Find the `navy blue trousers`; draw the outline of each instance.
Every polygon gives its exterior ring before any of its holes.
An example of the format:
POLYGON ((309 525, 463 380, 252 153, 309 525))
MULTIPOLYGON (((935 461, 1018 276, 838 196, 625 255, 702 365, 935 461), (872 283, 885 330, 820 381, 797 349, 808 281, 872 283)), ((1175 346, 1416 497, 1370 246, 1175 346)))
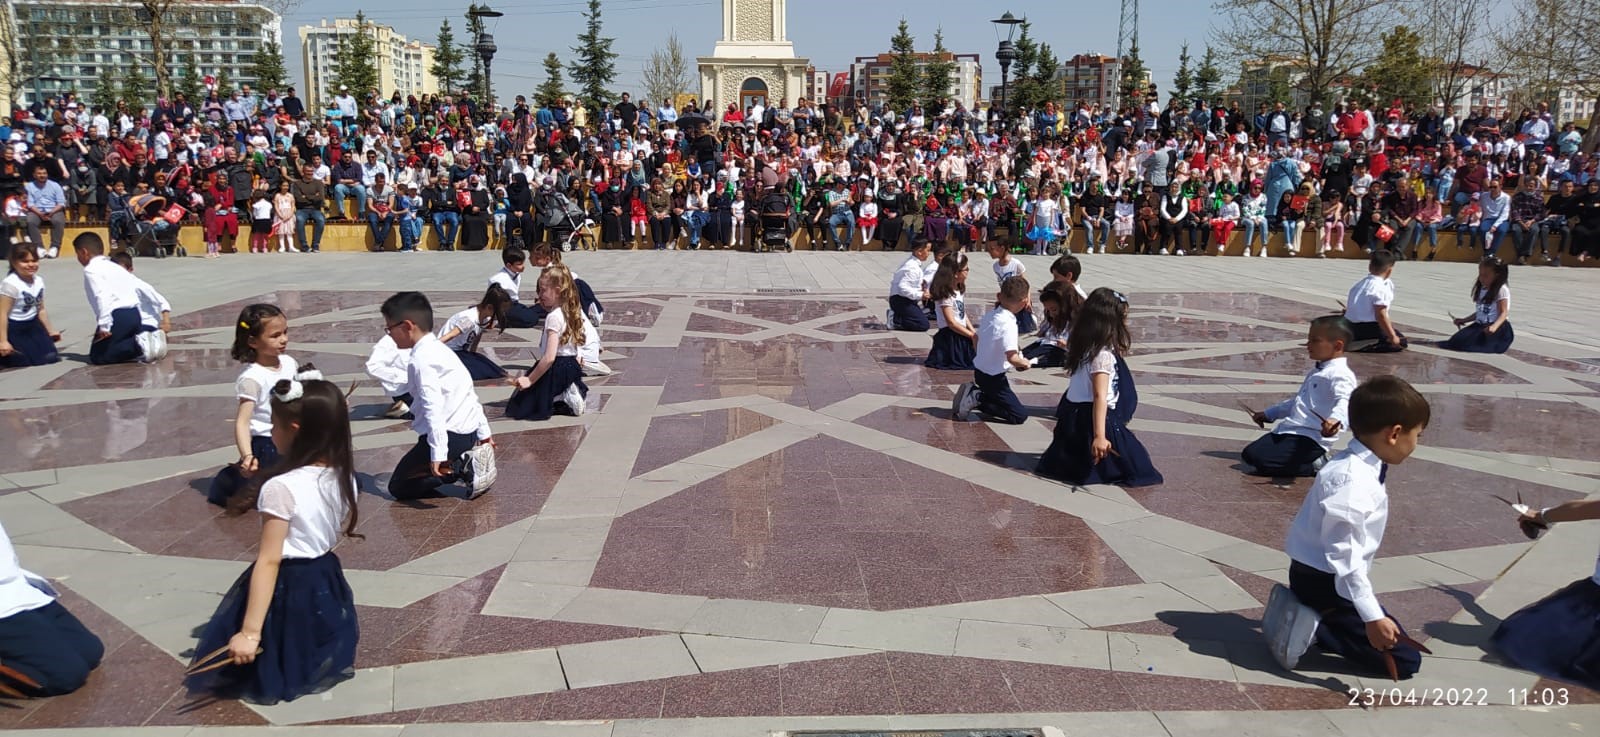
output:
POLYGON ((1292 433, 1274 433, 1270 432, 1246 446, 1241 453, 1241 459, 1259 475, 1275 477, 1314 477, 1318 470, 1312 465, 1326 453, 1315 439, 1292 433))
POLYGON ((46 606, 17 613, 0 620, 0 662, 40 683, 39 695, 52 696, 70 693, 83 686, 91 672, 100 664, 104 651, 103 643, 57 601, 46 606))
POLYGON ((537 305, 528 305, 518 302, 513 302, 507 312, 506 318, 507 328, 536 328, 541 326, 547 311, 537 305))
MULTIPOLYGON (((419 436, 418 441, 399 461, 391 475, 388 487, 391 496, 398 500, 408 500, 437 495, 438 488, 456 480, 452 470, 443 477, 434 475, 431 468, 430 447, 426 436, 419 436)), ((450 432, 448 436, 448 468, 453 469, 457 460, 477 444, 476 435, 450 432)))
POLYGON ((1006 373, 994 375, 974 369, 974 382, 980 392, 978 410, 994 420, 1008 424, 1022 424, 1026 418, 1026 411, 1009 385, 1006 373))
POLYGON ((133 306, 113 310, 110 337, 92 342, 89 358, 91 365, 104 365, 130 362, 139 360, 144 354, 136 337, 145 330, 139 310, 133 306))
MULTIPOLYGON (((1367 637, 1365 626, 1353 603, 1339 595, 1335 587, 1335 576, 1294 560, 1289 572, 1291 590, 1302 603, 1321 615, 1321 623, 1315 636, 1319 645, 1377 676, 1387 677, 1388 673, 1382 652, 1373 647, 1367 637)), ((1396 663, 1396 671, 1401 679, 1409 678, 1420 669, 1421 653, 1408 645, 1398 644, 1390 651, 1396 663)), ((1396 621, 1397 626, 1403 634, 1405 629, 1396 621)))
POLYGON ((930 324, 926 314, 919 303, 900 295, 890 295, 889 300, 889 305, 893 315, 893 324, 889 326, 892 330, 919 332, 925 332, 929 329, 930 324))

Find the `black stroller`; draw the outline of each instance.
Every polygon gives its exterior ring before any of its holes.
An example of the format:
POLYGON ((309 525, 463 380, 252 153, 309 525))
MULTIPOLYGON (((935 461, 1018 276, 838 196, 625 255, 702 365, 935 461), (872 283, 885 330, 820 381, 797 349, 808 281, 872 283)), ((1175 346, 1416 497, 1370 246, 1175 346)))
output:
POLYGON ((170 255, 188 256, 180 241, 181 221, 174 223, 166 219, 169 208, 166 198, 152 194, 136 194, 129 198, 127 210, 112 213, 109 224, 109 232, 113 240, 131 255, 164 258, 170 255))
POLYGON ((775 187, 768 189, 759 202, 758 209, 760 236, 755 245, 756 251, 769 251, 781 249, 787 252, 792 252, 793 246, 791 238, 793 208, 791 199, 788 194, 775 187))

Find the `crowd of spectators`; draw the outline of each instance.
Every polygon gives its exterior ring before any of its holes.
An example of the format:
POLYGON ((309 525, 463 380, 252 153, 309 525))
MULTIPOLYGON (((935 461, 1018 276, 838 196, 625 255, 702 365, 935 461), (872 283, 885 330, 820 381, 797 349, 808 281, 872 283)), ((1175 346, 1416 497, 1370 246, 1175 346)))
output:
POLYGON ((1153 84, 1118 111, 1088 104, 1018 111, 1003 121, 997 109, 970 110, 955 102, 896 110, 862 101, 752 100, 750 105, 621 99, 596 115, 567 99, 531 104, 521 95, 498 109, 478 105, 470 96, 357 95, 343 88, 321 109, 308 108, 292 88, 259 93, 246 86, 195 104, 178 95, 145 109, 94 110, 70 94, 16 113, 1 126, 0 196, 7 199, 4 242, 25 239, 49 254, 65 221, 111 222, 113 241, 132 231, 124 225, 146 219, 201 224, 209 245, 249 229, 299 250, 319 251, 327 221, 365 222, 378 246, 414 250, 431 227, 439 248, 476 250, 507 241, 563 239, 588 219, 603 247, 724 248, 759 242, 746 234, 777 194, 794 233, 805 232, 812 248, 901 247, 915 235, 963 245, 1000 236, 1019 249, 1053 253, 1082 229, 1088 249, 1180 254, 1211 253, 1242 236, 1247 256, 1280 231, 1290 252, 1388 248, 1408 257, 1433 257, 1440 232, 1457 232, 1459 246, 1493 251, 1511 237, 1519 260, 1600 256, 1600 190, 1594 154, 1581 151, 1582 133, 1570 120, 1556 124, 1544 103, 1510 115, 1486 108, 1460 119, 1446 110, 1373 106, 1354 100, 1290 111, 1281 101, 1246 113, 1237 103, 1161 98, 1153 84))

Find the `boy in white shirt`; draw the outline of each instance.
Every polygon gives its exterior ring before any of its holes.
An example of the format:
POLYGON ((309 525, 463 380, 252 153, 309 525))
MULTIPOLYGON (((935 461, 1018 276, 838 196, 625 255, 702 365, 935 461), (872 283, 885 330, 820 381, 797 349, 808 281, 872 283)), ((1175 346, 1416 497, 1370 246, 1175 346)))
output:
POLYGON ((165 357, 168 349, 166 337, 171 329, 170 317, 171 303, 151 285, 134 274, 133 258, 125 251, 120 251, 108 258, 133 275, 141 320, 142 331, 139 335, 144 349, 143 361, 152 362, 165 357))
POLYGON ((913 240, 911 254, 896 271, 890 283, 889 309, 886 315, 886 325, 890 330, 925 332, 929 329, 929 321, 920 303, 928 297, 925 282, 925 263, 931 253, 931 243, 924 239, 913 240))
POLYGON ((1393 325, 1389 312, 1394 296, 1394 286, 1391 279, 1397 258, 1392 251, 1381 249, 1373 253, 1369 261, 1369 275, 1356 283, 1348 292, 1344 316, 1350 322, 1353 338, 1346 350, 1357 352, 1396 352, 1404 350, 1409 342, 1393 325))
POLYGON ((134 276, 104 256, 104 242, 98 234, 90 232, 78 235, 73 242, 76 258, 83 267, 84 284, 90 308, 96 319, 96 330, 89 357, 91 365, 103 365, 136 361, 145 357, 149 341, 141 335, 145 331, 139 309, 138 289, 134 276))
POLYGON ((1306 346, 1309 357, 1316 362, 1295 396, 1253 414, 1251 420, 1264 427, 1267 422, 1279 423, 1272 431, 1248 445, 1241 453, 1241 459, 1259 475, 1275 477, 1308 477, 1316 475, 1333 443, 1347 423, 1349 398, 1358 383, 1343 353, 1351 335, 1349 323, 1340 315, 1318 317, 1310 326, 1306 346))
POLYGON ((459 480, 469 484, 474 498, 488 489, 486 483, 454 464, 476 454, 477 446, 493 446, 491 432, 468 371, 457 356, 433 335, 433 310, 426 296, 419 292, 399 292, 386 300, 381 308, 386 334, 393 339, 397 348, 410 351, 405 391, 412 396, 413 428, 419 435, 416 445, 401 458, 390 477, 389 491, 398 501, 438 495, 438 487, 459 480))
POLYGON ((1031 366, 1029 360, 1023 357, 1018 344, 1017 312, 1031 308, 1030 288, 1024 276, 1011 276, 1001 283, 997 306, 993 308, 982 318, 974 363, 974 381, 961 384, 952 402, 953 413, 957 420, 967 421, 974 408, 998 422, 1009 424, 1023 424, 1027 414, 1005 377, 1008 369, 1023 371, 1031 366))
MULTIPOLYGON (((1388 676, 1391 661, 1397 678, 1409 678, 1420 668, 1420 648, 1380 605, 1370 579, 1371 566, 1384 536, 1388 512, 1388 497, 1385 483, 1389 466, 1403 462, 1413 453, 1431 416, 1427 400, 1404 380, 1388 375, 1373 378, 1357 388, 1350 398, 1351 444, 1321 468, 1292 524, 1285 544, 1292 561, 1289 572, 1290 590, 1302 605, 1321 615, 1315 634, 1316 643, 1376 676, 1388 676)), ((1293 661, 1302 653, 1289 653, 1293 661)))
POLYGON ((489 284, 499 284, 513 301, 506 314, 506 328, 537 328, 543 323, 544 310, 536 305, 530 306, 520 302, 520 280, 526 267, 527 253, 521 249, 513 246, 505 249, 502 253, 503 268, 495 273, 489 280, 489 284))

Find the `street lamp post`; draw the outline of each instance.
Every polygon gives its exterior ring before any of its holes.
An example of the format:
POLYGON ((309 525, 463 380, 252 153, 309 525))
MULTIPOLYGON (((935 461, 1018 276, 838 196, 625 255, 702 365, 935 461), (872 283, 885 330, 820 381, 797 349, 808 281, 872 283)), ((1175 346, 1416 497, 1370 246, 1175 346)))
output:
POLYGON ((996 58, 1002 69, 1002 81, 1000 105, 1000 119, 1003 126, 1007 117, 1008 87, 1009 66, 1017 57, 1017 52, 1013 43, 1013 37, 1016 27, 1025 21, 1017 18, 1008 10, 1000 18, 990 21, 997 26, 996 31, 997 37, 1004 28, 1004 38, 1000 39, 996 53, 996 58))
POLYGON ((503 17, 504 13, 493 10, 486 5, 474 5, 469 11, 468 15, 479 20, 480 30, 475 41, 474 48, 482 61, 484 70, 484 86, 483 95, 485 106, 492 115, 494 111, 494 105, 491 70, 491 64, 497 48, 492 35, 482 23, 483 19, 503 17))

